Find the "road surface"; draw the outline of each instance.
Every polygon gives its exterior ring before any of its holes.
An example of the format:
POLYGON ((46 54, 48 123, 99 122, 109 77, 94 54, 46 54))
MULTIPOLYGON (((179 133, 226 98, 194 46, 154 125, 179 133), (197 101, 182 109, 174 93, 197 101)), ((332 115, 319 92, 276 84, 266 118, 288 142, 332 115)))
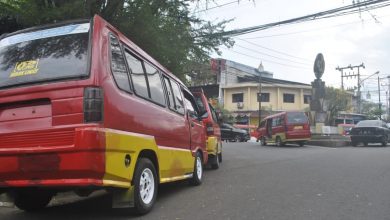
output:
POLYGON ((314 146, 297 147, 292 145, 283 147, 269 146, 261 146, 257 143, 224 143, 223 154, 223 162, 219 170, 206 170, 203 185, 196 187, 191 187, 185 182, 162 185, 159 189, 158 199, 152 212, 144 216, 137 216, 129 212, 111 209, 109 197, 97 194, 91 198, 81 199, 68 195, 56 198, 47 209, 41 212, 32 214, 23 212, 13 208, 0 208, 0 219, 23 220, 40 219, 54 220, 71 219, 200 219, 268 219, 272 220, 287 219, 303 220, 308 219, 349 219, 354 220, 365 219, 390 219, 390 147, 371 146, 367 147, 350 147, 334 148, 314 146))

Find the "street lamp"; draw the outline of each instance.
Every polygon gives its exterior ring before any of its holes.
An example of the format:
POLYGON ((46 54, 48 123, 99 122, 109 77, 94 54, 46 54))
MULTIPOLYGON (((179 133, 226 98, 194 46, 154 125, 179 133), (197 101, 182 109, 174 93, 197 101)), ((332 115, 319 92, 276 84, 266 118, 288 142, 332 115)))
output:
POLYGON ((358 107, 358 112, 361 113, 361 104, 360 106, 361 98, 360 89, 361 85, 364 81, 377 74, 379 74, 379 71, 376 71, 376 72, 367 77, 363 79, 362 80, 358 79, 358 95, 357 93, 358 97, 359 104, 358 107))

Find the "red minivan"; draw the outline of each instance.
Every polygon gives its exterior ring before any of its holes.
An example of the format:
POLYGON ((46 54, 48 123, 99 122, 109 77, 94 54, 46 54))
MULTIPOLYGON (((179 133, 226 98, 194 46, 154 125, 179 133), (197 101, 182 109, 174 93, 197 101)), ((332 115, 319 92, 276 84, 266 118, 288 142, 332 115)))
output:
POLYGON ((222 160, 222 149, 221 132, 219 124, 219 120, 216 112, 208 101, 206 96, 203 90, 198 88, 194 89, 190 88, 196 100, 199 107, 201 113, 201 117, 206 130, 207 150, 208 153, 209 163, 213 169, 218 169, 222 160))
POLYGON ((96 190, 104 189, 113 194, 113 207, 134 207, 138 213, 145 213, 151 210, 156 199, 158 184, 185 179, 189 179, 192 184, 200 185, 203 175, 203 166, 208 160, 208 153, 206 149, 205 130, 195 98, 180 80, 98 15, 91 20, 74 21, 32 28, 1 36, 0 45, 0 193, 8 193, 1 198, 9 198, 21 210, 32 211, 44 208, 55 194, 59 192, 72 190, 81 195, 85 196, 96 190))
POLYGON ((260 123, 260 127, 258 128, 259 134, 258 141, 259 139, 264 147, 267 143, 273 143, 278 146, 282 146, 286 143, 296 143, 302 146, 311 138, 310 126, 308 118, 304 112, 282 112, 277 114, 271 115, 267 117, 260 123))

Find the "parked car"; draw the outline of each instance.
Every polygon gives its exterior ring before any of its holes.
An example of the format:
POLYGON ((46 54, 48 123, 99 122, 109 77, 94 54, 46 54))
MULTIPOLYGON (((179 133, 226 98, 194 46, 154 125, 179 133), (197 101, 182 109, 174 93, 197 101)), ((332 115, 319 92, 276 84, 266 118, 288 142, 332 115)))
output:
POLYGON ((222 140, 225 140, 237 142, 246 142, 246 141, 250 140, 250 136, 247 130, 237 128, 229 124, 224 123, 222 124, 221 125, 221 136, 222 140))
POLYGON ((219 124, 219 119, 216 112, 207 99, 202 89, 190 89, 194 96, 199 107, 202 120, 205 127, 206 140, 207 145, 206 147, 208 154, 208 158, 209 163, 213 169, 218 169, 222 160, 222 149, 221 130, 219 124))
POLYGON ((188 179, 192 185, 202 184, 203 164, 207 163, 208 155, 206 149, 205 131, 195 99, 186 86, 173 74, 102 18, 96 15, 92 20, 80 20, 35 27, 13 33, 2 35, 0 39, 0 165, 0 193, 6 193, 11 196, 0 196, 4 200, 10 199, 19 208, 26 211, 34 211, 44 208, 57 193, 65 190, 74 191, 84 197, 96 190, 105 190, 113 194, 112 207, 133 207, 136 212, 144 214, 151 210, 155 202, 159 183, 188 179))
POLYGON ((310 127, 308 119, 304 112, 282 112, 277 114, 271 115, 267 117, 260 123, 259 132, 259 140, 261 141, 261 145, 265 146, 268 143, 273 143, 278 146, 282 146, 286 143, 295 143, 303 146, 311 137, 310 127))
POLYGON ((352 128, 350 133, 351 143, 352 146, 356 146, 360 143, 362 143, 366 146, 370 143, 380 143, 383 145, 381 146, 386 146, 389 140, 390 134, 390 130, 386 123, 380 120, 364 120, 357 123, 357 125, 353 128, 352 128))
POLYGON ((257 128, 259 127, 255 125, 250 125, 236 124, 232 125, 237 128, 243 129, 248 131, 250 135, 250 137, 252 137, 257 138, 259 134, 257 128))

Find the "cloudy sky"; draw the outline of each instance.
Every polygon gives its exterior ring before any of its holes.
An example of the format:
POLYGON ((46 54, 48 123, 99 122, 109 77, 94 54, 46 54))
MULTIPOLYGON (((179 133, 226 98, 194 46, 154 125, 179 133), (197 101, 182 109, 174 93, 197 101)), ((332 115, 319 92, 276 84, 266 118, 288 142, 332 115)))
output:
MULTIPOLYGON (((274 28, 236 37, 234 39, 236 43, 232 49, 221 47, 223 53, 220 57, 245 64, 250 66, 257 67, 261 61, 267 71, 274 72, 274 78, 309 83, 314 80, 313 65, 316 54, 320 52, 324 54, 326 65, 325 72, 322 78, 327 84, 339 88, 341 84, 340 72, 334 69, 338 66, 358 65, 362 63, 367 67, 360 71, 363 79, 380 70, 381 84, 381 97, 385 100, 388 83, 387 77, 390 73, 390 7, 341 17, 318 20, 297 24, 274 28)), ((211 21, 217 21, 235 18, 225 29, 228 30, 247 27, 275 22, 352 4, 352 0, 328 0, 324 1, 302 0, 250 0, 241 0, 237 3, 232 0, 216 0, 207 5, 208 11, 204 3, 200 4, 195 10, 198 16, 211 21)), ((362 87, 363 97, 369 91, 372 101, 377 101, 377 75, 364 80, 362 87)), ((344 88, 356 86, 358 81, 354 78, 344 79, 344 88)))

